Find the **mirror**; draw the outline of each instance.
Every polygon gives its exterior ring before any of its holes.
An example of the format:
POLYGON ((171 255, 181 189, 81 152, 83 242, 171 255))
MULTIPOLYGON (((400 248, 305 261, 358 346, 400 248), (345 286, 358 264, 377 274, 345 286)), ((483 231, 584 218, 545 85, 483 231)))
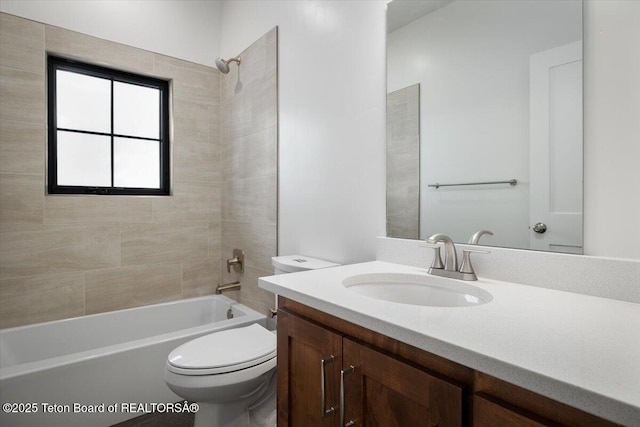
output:
POLYGON ((575 0, 539 1, 429 0, 419 1, 395 0, 388 4, 387 69, 387 237, 421 239, 438 232, 448 234, 457 242, 467 242, 476 231, 487 229, 495 234, 481 237, 481 245, 577 253, 582 252, 582 2, 575 0))

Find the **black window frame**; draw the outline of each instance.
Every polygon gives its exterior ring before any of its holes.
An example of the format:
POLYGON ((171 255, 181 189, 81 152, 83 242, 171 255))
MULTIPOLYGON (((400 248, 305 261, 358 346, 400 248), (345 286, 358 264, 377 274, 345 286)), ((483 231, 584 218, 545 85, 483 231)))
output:
POLYGON ((111 195, 170 195, 170 148, 169 81, 82 62, 53 55, 47 55, 48 129, 48 194, 88 194, 111 195), (56 70, 63 70, 106 79, 111 81, 111 133, 57 128, 56 75, 56 70), (96 135, 109 136, 111 141, 111 187, 57 185, 57 130, 96 135), (159 139, 116 134, 114 132, 114 82, 121 82, 146 87, 154 88, 160 90, 160 128, 159 139), (114 137, 120 137, 147 140, 160 141, 160 188, 114 187, 114 137))

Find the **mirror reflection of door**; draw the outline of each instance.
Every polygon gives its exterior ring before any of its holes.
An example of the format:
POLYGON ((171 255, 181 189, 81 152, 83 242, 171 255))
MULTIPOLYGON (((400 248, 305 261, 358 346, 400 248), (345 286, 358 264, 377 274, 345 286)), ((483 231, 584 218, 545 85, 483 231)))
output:
POLYGON ((387 235, 400 238, 419 239, 419 210, 420 140, 420 85, 416 84, 387 94, 387 188, 387 235))
POLYGON ((575 42, 534 54, 530 58, 530 213, 530 248, 535 249, 582 254, 582 183, 583 169, 582 128, 582 42, 575 42))

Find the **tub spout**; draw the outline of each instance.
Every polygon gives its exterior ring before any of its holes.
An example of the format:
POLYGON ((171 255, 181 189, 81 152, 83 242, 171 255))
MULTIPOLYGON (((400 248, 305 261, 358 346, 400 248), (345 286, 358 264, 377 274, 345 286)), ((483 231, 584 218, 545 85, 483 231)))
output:
POLYGON ((238 290, 242 287, 239 281, 235 281, 237 282, 234 282, 222 285, 218 285, 216 289, 216 294, 221 294, 226 291, 234 290, 238 290))

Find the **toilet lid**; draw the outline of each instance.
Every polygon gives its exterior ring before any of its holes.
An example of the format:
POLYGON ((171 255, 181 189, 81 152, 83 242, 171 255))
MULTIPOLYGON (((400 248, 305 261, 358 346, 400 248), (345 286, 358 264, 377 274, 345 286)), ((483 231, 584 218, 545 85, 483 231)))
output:
POLYGON ((210 334, 190 341, 174 349, 169 355, 168 360, 169 364, 177 368, 188 369, 214 369, 218 372, 224 371, 228 372, 257 364, 274 357, 276 352, 276 335, 256 323, 246 327, 231 329, 210 334))

